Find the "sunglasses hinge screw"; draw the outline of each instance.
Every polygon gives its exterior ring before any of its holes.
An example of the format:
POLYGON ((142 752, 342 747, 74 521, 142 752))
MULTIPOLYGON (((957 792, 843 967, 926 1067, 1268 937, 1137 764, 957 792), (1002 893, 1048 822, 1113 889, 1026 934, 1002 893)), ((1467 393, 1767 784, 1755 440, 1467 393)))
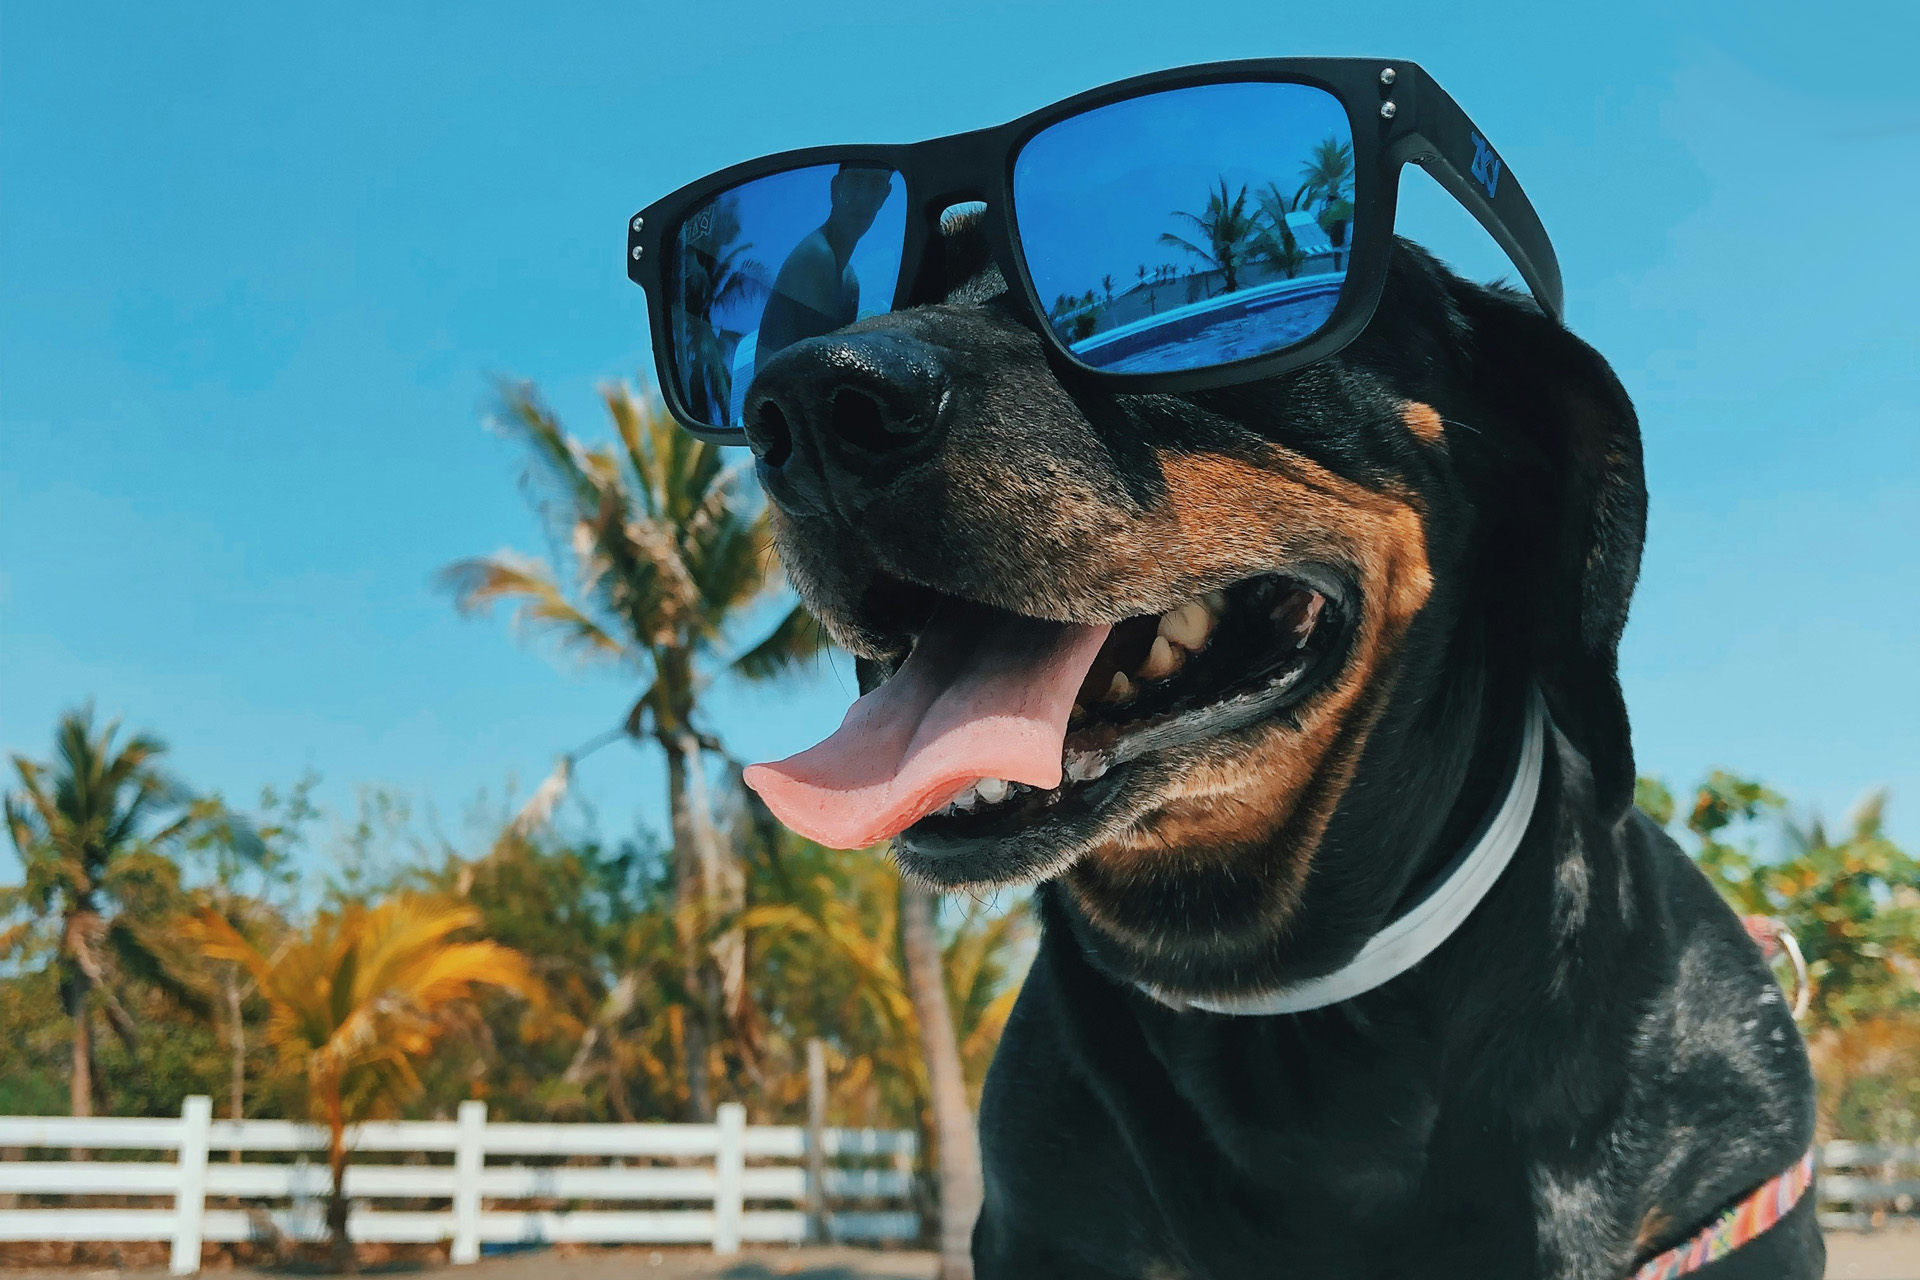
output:
POLYGON ((637 215, 632 219, 631 228, 636 233, 641 232, 644 228, 644 217, 637 215))
POLYGON ((644 251, 642 246, 635 245, 631 251, 631 258, 636 261, 641 259, 644 251))
POLYGON ((1379 75, 1379 81, 1384 86, 1390 86, 1394 84, 1397 78, 1397 73, 1395 68, 1391 67, 1387 67, 1382 69, 1379 75))
POLYGON ((1394 118, 1397 113, 1397 107, 1395 103, 1391 101, 1381 103, 1380 112, 1381 117, 1386 120, 1390 120, 1394 118))

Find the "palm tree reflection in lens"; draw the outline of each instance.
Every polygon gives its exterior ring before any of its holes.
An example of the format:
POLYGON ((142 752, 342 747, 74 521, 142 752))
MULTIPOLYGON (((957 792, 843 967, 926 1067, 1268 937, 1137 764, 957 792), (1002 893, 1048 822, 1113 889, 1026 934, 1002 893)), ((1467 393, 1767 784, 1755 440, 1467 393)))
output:
POLYGON ((754 244, 740 242, 742 229, 736 196, 722 196, 690 220, 680 234, 679 271, 679 314, 674 336, 682 392, 689 410, 701 420, 715 426, 729 425, 733 360, 745 331, 720 327, 718 316, 730 308, 758 301, 768 293, 766 267, 747 255, 754 244))
POLYGON ((1163 232, 1158 241, 1180 248, 1205 262, 1223 277, 1223 292, 1233 292, 1239 288, 1239 274, 1249 257, 1260 231, 1256 218, 1247 214, 1247 189, 1243 184, 1237 195, 1230 195, 1227 179, 1222 175, 1217 191, 1210 192, 1203 214, 1175 210, 1173 216, 1188 221, 1200 234, 1204 247, 1172 232, 1163 232))

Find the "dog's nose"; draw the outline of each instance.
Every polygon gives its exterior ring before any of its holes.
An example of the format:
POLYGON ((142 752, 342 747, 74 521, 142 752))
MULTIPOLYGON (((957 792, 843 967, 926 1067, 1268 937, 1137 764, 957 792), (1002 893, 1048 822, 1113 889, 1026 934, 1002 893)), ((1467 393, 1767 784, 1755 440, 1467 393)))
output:
POLYGON ((845 475, 868 475, 873 464, 897 465, 929 447, 936 435, 947 378, 937 350, 903 333, 879 330, 845 332, 793 343, 768 361, 755 376, 744 405, 744 423, 749 445, 766 470, 783 475, 789 484, 806 488, 812 471, 829 486, 836 486, 845 475))

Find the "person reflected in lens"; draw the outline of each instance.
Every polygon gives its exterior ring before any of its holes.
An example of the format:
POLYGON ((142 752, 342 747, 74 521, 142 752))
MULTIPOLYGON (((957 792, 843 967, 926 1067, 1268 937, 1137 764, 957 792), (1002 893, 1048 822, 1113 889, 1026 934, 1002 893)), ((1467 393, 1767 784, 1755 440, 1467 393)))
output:
POLYGON ((842 166, 830 181, 830 211, 825 222, 800 240, 781 266, 762 315, 754 356, 756 371, 784 347, 807 338, 824 335, 852 323, 857 318, 861 287, 850 261, 855 248, 870 229, 891 192, 893 173, 886 169, 842 166))

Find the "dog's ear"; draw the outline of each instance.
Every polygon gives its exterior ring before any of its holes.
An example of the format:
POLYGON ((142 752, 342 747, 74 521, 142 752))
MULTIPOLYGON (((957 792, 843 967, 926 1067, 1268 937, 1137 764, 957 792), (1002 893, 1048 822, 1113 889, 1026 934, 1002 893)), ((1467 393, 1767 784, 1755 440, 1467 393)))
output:
POLYGON ((1646 495, 1638 421, 1626 391, 1600 354, 1524 300, 1501 291, 1469 289, 1456 299, 1469 323, 1475 397, 1497 416, 1501 504, 1514 519, 1494 518, 1492 526, 1531 545, 1512 546, 1525 595, 1518 616, 1530 620, 1533 665, 1555 723, 1590 762, 1597 805, 1610 823, 1625 814, 1633 799, 1634 768, 1628 720, 1617 672, 1617 651, 1639 569, 1646 521, 1646 495))

